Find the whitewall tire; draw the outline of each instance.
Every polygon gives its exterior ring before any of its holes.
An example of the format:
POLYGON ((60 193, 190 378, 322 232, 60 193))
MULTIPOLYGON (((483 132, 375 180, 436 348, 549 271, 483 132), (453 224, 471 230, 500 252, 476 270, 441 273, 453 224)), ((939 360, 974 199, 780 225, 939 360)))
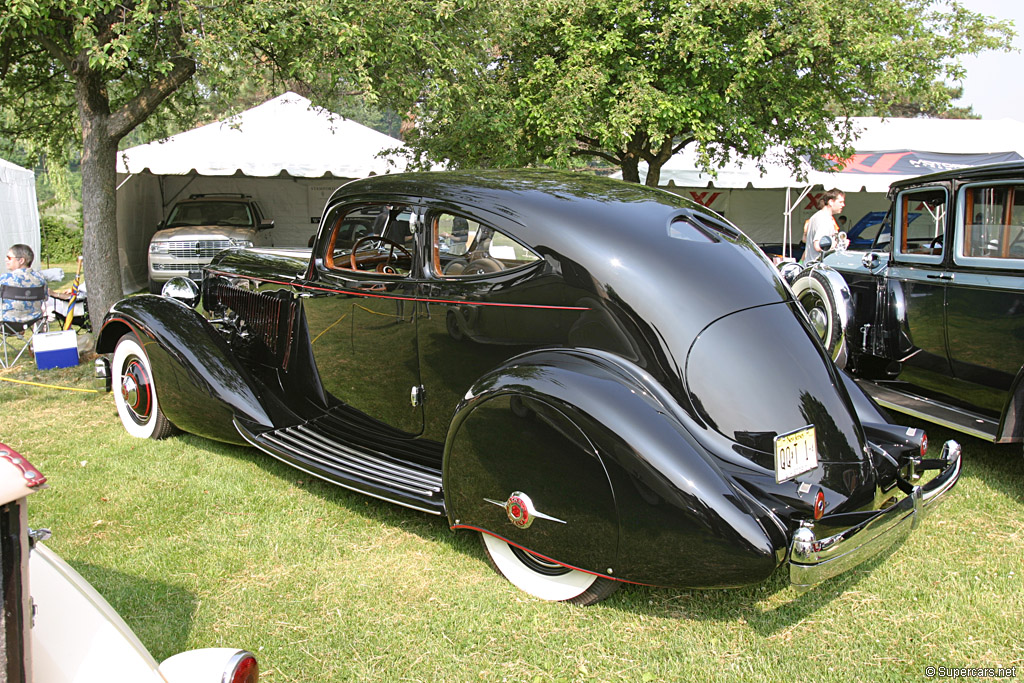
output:
POLYGON ((570 569, 539 557, 486 533, 480 534, 490 562, 495 569, 515 586, 534 597, 550 601, 564 601, 582 605, 593 604, 611 595, 620 586, 619 582, 577 570, 570 569))
POLYGON ((129 333, 119 340, 115 349, 112 365, 112 389, 117 410, 123 426, 130 435, 140 438, 162 439, 174 432, 174 427, 161 410, 149 360, 143 349, 129 333))

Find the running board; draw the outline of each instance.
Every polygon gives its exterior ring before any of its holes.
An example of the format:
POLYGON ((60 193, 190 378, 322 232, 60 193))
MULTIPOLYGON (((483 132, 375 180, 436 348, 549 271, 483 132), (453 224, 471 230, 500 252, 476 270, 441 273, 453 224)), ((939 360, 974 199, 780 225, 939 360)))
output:
POLYGON ((249 428, 245 422, 236 419, 234 423, 241 436, 249 443, 272 456, 302 471, 347 489, 430 514, 445 515, 441 468, 409 461, 375 450, 363 447, 357 448, 338 439, 331 429, 316 419, 299 425, 259 432, 249 428))
POLYGON ((868 380, 856 379, 857 384, 879 404, 887 408, 947 427, 954 430, 991 442, 999 442, 998 437, 999 422, 991 418, 929 398, 901 390, 890 385, 879 384, 868 380))

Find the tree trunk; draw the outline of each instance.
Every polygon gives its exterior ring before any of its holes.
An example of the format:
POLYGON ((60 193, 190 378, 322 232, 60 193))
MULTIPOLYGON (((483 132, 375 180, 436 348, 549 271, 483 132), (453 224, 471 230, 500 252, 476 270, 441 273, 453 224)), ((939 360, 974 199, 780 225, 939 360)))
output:
POLYGON ((648 169, 645 184, 650 187, 658 187, 660 183, 661 171, 664 162, 657 159, 656 160, 648 162, 648 169))
POLYGON ((112 304, 123 297, 116 222, 116 163, 117 141, 112 139, 105 133, 105 120, 95 120, 87 122, 83 120, 82 193, 84 228, 83 244, 84 272, 83 280, 87 282, 88 305, 93 329, 98 330, 104 316, 112 304))
POLYGON ((622 158, 621 163, 622 173, 624 181, 639 184, 640 182, 638 165, 639 159, 636 155, 626 154, 622 158))
POLYGON ((94 330, 98 330, 106 313, 112 304, 123 296, 116 227, 116 154, 119 137, 110 132, 111 119, 108 100, 102 79, 88 67, 86 56, 80 55, 72 64, 71 72, 76 76, 76 98, 83 139, 83 151, 81 160, 83 220, 84 224, 83 245, 83 281, 87 282, 87 294, 90 318, 94 330))

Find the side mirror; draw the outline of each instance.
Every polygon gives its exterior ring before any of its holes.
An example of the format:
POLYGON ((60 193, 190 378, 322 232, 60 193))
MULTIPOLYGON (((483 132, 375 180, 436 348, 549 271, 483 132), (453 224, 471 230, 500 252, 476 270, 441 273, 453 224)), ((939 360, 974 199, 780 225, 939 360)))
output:
POLYGON ((275 224, 273 220, 265 220, 261 221, 257 227, 258 230, 263 230, 272 229, 275 224))
POLYGON ((832 248, 833 242, 830 236, 822 236, 818 241, 819 246, 822 252, 828 251, 832 248))

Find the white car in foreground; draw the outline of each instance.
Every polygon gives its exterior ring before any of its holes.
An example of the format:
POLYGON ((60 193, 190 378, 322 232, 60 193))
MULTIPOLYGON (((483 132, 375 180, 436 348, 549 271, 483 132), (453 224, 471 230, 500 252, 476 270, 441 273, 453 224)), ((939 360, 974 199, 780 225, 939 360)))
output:
POLYGON ((244 650, 225 648, 200 649, 179 653, 158 664, 120 616, 79 573, 36 539, 49 535, 28 530, 25 501, 28 494, 40 488, 46 479, 16 451, 0 443, 0 554, 3 588, 3 636, 0 640, 0 680, 21 683, 257 683, 258 665, 254 655, 244 650))

